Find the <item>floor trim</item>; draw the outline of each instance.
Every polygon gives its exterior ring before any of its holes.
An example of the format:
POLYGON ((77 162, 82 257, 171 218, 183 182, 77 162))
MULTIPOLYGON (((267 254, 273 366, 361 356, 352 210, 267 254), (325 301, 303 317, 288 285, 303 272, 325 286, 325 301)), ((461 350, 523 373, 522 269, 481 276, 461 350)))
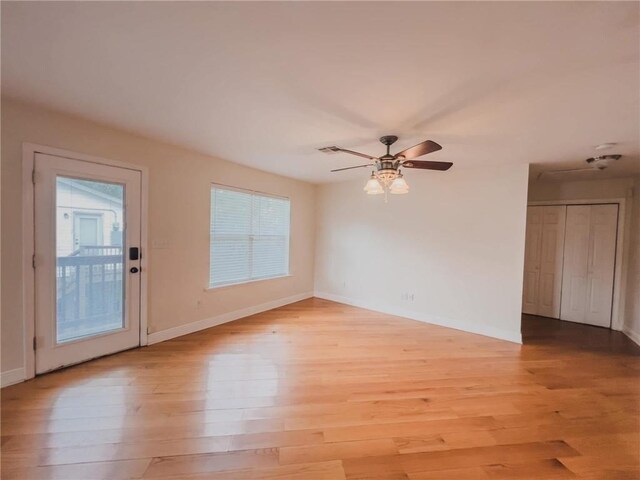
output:
POLYGON ((633 330, 625 326, 622 330, 623 333, 634 342, 639 345, 640 345, 640 333, 636 332, 633 330))
POLYGON ((148 343, 149 345, 161 342, 209 328, 262 312, 270 310, 306 299, 313 297, 313 291, 304 293, 275 300, 250 307, 230 312, 217 316, 204 319, 157 332, 148 334, 148 343))
POLYGON ((392 315, 399 316, 427 323, 454 329, 520 344, 522 344, 522 336, 521 332, 513 332, 489 326, 474 324, 462 321, 417 312, 361 300, 357 300, 325 292, 315 292, 314 296, 320 298, 357 307, 392 315))
POLYGON ((9 370, 5 372, 0 372, 0 387, 4 387, 18 383, 19 383, 25 380, 25 372, 24 368, 16 368, 18 369, 9 370))

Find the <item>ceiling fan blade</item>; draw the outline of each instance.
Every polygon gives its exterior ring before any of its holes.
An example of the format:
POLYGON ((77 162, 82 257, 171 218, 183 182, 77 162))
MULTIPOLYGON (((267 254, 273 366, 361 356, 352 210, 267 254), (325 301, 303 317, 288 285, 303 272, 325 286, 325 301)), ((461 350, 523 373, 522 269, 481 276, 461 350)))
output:
POLYGON ((442 146, 430 140, 427 140, 414 146, 404 150, 395 155, 396 158, 400 157, 409 158, 413 159, 442 149, 442 146))
POLYGON ((355 166, 342 168, 331 170, 331 172, 335 172, 358 168, 369 167, 373 166, 373 164, 363 164, 365 165, 361 165, 355 166))
POLYGON ((402 168, 412 168, 434 170, 445 171, 449 169, 453 164, 452 162, 424 161, 414 160, 406 160, 402 162, 402 168))

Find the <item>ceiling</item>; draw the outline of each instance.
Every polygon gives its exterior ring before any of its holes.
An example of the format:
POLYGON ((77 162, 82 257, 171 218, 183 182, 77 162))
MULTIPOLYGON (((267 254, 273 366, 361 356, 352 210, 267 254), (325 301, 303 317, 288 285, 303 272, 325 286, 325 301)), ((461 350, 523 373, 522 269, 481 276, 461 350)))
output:
MULTIPOLYGON (((367 175, 361 170, 330 174, 329 169, 361 164, 357 156, 321 154, 316 149, 330 144, 378 155, 384 151, 376 139, 386 133, 400 136, 393 152, 430 138, 445 147, 427 159, 455 162, 454 168, 531 163, 533 170, 580 167, 595 151, 592 147, 605 141, 618 143, 611 152, 625 155, 603 174, 616 177, 640 172, 640 4, 636 2, 259 2, 2 2, 2 94, 63 111, 264 170, 314 182, 338 181, 367 175)), ((414 175, 440 175, 436 172, 410 172, 414 175)))

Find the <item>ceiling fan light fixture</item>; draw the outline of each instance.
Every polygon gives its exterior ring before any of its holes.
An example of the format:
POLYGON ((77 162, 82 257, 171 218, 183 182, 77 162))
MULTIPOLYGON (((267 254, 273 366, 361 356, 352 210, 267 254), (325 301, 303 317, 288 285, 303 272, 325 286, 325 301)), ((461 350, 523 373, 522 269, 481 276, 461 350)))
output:
POLYGON ((335 146, 325 147, 318 149, 325 153, 333 153, 340 152, 368 159, 366 164, 334 169, 330 172, 338 172, 352 169, 373 167, 375 168, 363 189, 368 195, 376 195, 383 194, 387 203, 389 193, 397 195, 409 193, 409 187, 403 177, 399 167, 415 169, 446 171, 452 166, 452 162, 431 161, 413 160, 418 157, 441 150, 441 146, 433 141, 427 140, 401 151, 394 155, 390 153, 390 146, 398 140, 398 136, 388 135, 380 138, 380 142, 386 146, 386 154, 377 157, 335 146))
POLYGON ((394 179, 389 188, 389 192, 392 194, 407 194, 409 191, 409 187, 407 183, 404 179, 402 174, 398 172, 398 176, 394 179))
POLYGON ((373 173, 372 173, 365 186, 363 190, 369 195, 375 195, 384 193, 384 190, 380 183, 373 173))

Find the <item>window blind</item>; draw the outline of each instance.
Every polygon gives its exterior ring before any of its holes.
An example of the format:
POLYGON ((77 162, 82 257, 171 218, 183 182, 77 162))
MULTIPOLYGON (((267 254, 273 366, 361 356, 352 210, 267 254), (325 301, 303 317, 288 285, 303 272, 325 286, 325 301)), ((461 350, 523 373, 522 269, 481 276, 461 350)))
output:
POLYGON ((264 195, 253 192, 215 186, 211 187, 210 256, 210 275, 209 286, 213 287, 282 276, 289 274, 290 203, 289 199, 264 195))

